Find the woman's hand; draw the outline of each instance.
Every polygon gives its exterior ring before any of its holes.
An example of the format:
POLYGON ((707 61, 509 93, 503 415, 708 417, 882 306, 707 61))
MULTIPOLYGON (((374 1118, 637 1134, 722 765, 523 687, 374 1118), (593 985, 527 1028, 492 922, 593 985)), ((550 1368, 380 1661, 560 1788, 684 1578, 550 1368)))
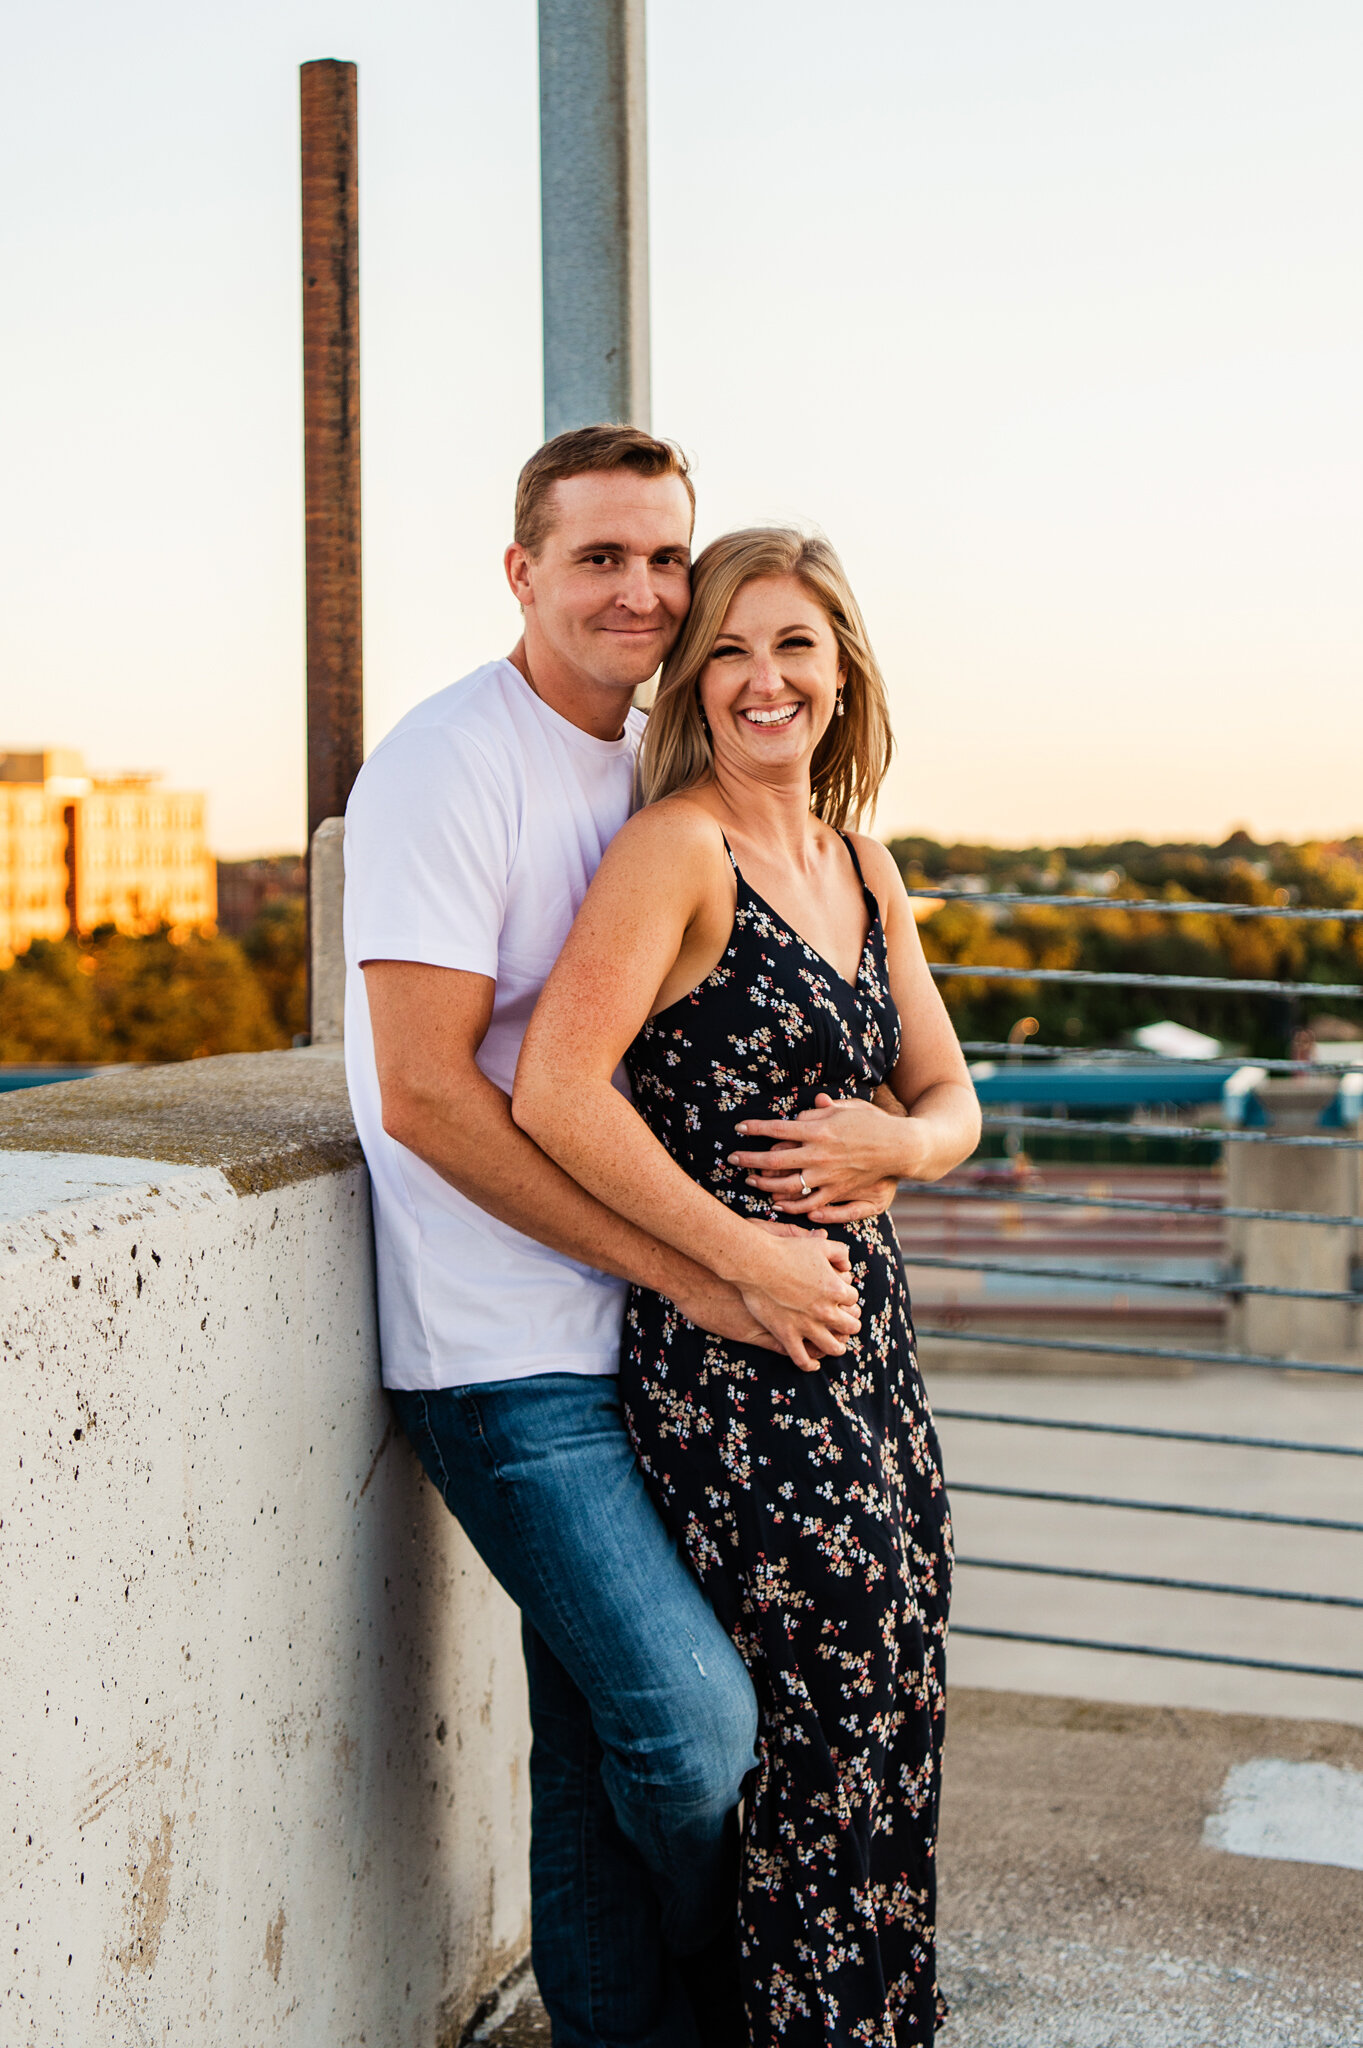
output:
POLYGON ((850 1257, 846 1245, 828 1239, 825 1232, 759 1222, 754 1227, 768 1238, 751 1281, 738 1283, 745 1305, 802 1371, 817 1371, 822 1355, 843 1355, 849 1338, 860 1329, 860 1301, 850 1277, 850 1257))
POLYGON ((782 1215, 802 1215, 818 1223, 848 1223, 883 1213, 892 1203, 899 1179, 915 1177, 920 1136, 912 1118, 891 1113, 859 1099, 839 1100, 820 1093, 814 1107, 793 1121, 749 1119, 736 1126, 741 1136, 774 1138, 770 1151, 730 1153, 730 1163, 747 1169, 748 1184, 771 1198, 782 1215))

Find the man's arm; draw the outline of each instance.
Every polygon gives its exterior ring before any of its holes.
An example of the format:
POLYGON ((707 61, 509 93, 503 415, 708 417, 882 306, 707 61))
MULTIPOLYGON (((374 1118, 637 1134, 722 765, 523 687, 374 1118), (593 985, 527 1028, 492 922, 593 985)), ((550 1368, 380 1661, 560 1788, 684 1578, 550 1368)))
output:
POLYGON ((408 961, 370 960, 363 963, 385 1130, 484 1211, 551 1248, 606 1273, 649 1287, 672 1300, 693 1323, 729 1340, 778 1348, 745 1308, 737 1290, 601 1204, 544 1154, 512 1120, 510 1098, 484 1075, 474 1058, 491 1021, 495 984, 487 976, 408 961))

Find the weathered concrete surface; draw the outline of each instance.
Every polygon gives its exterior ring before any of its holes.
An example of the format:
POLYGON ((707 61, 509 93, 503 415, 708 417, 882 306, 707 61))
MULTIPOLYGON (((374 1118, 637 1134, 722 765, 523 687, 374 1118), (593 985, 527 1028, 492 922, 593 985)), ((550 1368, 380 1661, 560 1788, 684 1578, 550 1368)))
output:
POLYGON ((531 1986, 530 1991, 505 2018, 493 2017, 487 2028, 479 2031, 472 2039, 480 2045, 487 2042, 489 2048, 551 2048, 551 2030, 547 2014, 531 1986))
POLYGON ((1363 1872, 1234 1856, 1203 1846, 1202 1831, 1232 1765, 1258 1757, 1363 1765, 1363 1731, 1334 1725, 954 1690, 950 1699, 940 1858, 943 1980, 954 2009, 945 2048, 1348 2048, 1363 2041, 1363 1872))
POLYGON ((4 2048, 132 2048, 151 2041, 427 2048, 452 2041, 526 1947, 527 1733, 517 1623, 393 1427, 378 1379, 367 1183, 355 1156, 338 1064, 306 1053, 199 1063, 39 1091, 48 1100, 0 1108, 0 1556, 0 1675, 5 1755, 1 1882, 9 1928, 0 1972, 4 2048))
POLYGON ((259 1192, 359 1164, 362 1157, 350 1112, 339 1045, 305 1051, 233 1055, 156 1067, 126 1067, 83 1081, 18 1091, 0 1097, 0 1152, 87 1152, 217 1168, 239 1194, 259 1192))
POLYGON ((309 857, 309 1006, 311 1048, 339 1047, 344 1039, 345 963, 343 928, 344 880, 344 817, 327 817, 313 835, 309 857))
MULTIPOLYGON (((1256 1757, 1363 1765, 1363 1731, 1331 1725, 952 1689, 950 1694, 940 1857, 941 1977, 954 2011, 941 2037, 943 2048, 1348 2048, 1363 2041, 1363 1872, 1231 1856, 1203 1846, 1202 1832, 1232 1766, 1256 1757)), ((549 2029, 538 2001, 527 2001, 481 2036, 497 2048, 548 2048, 549 2029)))

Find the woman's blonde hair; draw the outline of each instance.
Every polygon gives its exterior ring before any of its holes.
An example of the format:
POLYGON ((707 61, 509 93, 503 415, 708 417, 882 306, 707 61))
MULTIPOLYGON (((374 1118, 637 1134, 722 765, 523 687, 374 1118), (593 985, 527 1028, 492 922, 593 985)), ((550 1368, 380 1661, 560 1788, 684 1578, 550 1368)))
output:
POLYGON ((705 547, 692 568, 692 606, 676 645, 665 662, 642 746, 640 769, 644 802, 653 802, 711 779, 714 765, 711 737, 701 709, 698 684, 734 598, 743 586, 758 578, 791 576, 799 580, 824 611, 834 632, 845 677, 842 696, 844 716, 831 718, 811 761, 812 810, 838 830, 870 810, 888 769, 893 746, 884 681, 859 608, 837 554, 826 540, 783 528, 754 528, 723 535, 705 547))

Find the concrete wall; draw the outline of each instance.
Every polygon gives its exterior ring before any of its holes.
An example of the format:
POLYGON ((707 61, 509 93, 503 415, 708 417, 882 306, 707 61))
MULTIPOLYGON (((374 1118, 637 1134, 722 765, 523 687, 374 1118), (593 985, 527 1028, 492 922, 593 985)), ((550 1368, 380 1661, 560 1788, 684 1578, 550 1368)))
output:
POLYGON ((209 1061, 52 1087, 0 1105, 0 1321, 5 1377, 0 1412, 0 1693, 5 1749, 3 2041, 73 2048, 166 2042, 427 2048, 457 2040, 478 2003, 522 1956, 527 1940, 527 1732, 515 1612, 480 1567, 390 1418, 378 1381, 367 1192, 336 1056, 302 1052, 209 1061))

